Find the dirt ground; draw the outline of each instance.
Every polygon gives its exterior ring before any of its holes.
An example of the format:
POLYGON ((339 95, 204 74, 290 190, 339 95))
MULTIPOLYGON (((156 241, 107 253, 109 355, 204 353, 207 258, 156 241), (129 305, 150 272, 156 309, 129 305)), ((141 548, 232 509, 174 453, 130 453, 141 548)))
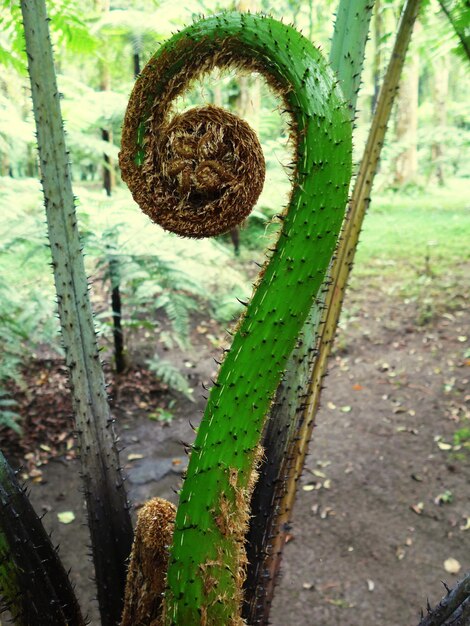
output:
MULTIPOLYGON (((470 312, 457 305, 420 326, 417 306, 371 285, 364 292, 349 291, 345 305, 346 314, 331 362, 307 464, 299 487, 290 540, 286 546, 282 572, 271 616, 273 626, 412 626, 418 624, 420 608, 436 602, 444 593, 443 580, 451 587, 459 577, 446 571, 444 564, 451 557, 461 564, 461 574, 470 569, 470 451, 452 447, 454 431, 468 425, 470 362, 468 358, 470 312)), ((63 367, 52 361, 43 361, 31 375, 35 396, 22 401, 32 426, 26 437, 26 450, 12 440, 0 442, 14 464, 23 463, 35 509, 41 513, 74 580, 81 602, 93 625, 99 625, 87 549, 88 541, 78 463, 70 434, 68 398, 63 367), (70 524, 60 523, 57 514, 72 510, 76 519, 70 524), (50 429, 37 435, 37 425, 49 419, 50 429), (37 450, 23 458, 30 445, 37 450)), ((195 403, 179 398, 171 410, 175 417, 169 426, 150 418, 158 405, 165 408, 172 397, 158 386, 148 372, 133 370, 111 387, 118 430, 125 448, 121 456, 128 475, 129 496, 135 507, 156 494, 177 502, 176 490, 187 462, 183 442, 190 442, 194 436, 188 420, 196 424, 204 406, 200 382, 208 382, 216 367, 212 358, 220 356, 213 339, 224 334, 216 325, 199 323, 193 335, 194 351, 191 355, 173 354, 173 358, 195 388, 195 403)))

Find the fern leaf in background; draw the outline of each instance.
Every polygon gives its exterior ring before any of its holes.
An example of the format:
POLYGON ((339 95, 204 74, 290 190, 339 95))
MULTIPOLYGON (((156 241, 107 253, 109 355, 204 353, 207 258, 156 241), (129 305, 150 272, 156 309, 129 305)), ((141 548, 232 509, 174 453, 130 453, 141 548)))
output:
POLYGON ((459 40, 460 44, 458 48, 462 56, 470 60, 470 4, 469 0, 438 0, 442 10, 449 20, 459 40))

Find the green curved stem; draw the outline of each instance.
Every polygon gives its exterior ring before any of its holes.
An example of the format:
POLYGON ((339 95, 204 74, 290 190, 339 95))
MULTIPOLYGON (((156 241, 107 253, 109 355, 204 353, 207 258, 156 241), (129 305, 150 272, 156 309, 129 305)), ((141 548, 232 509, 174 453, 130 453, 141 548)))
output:
MULTIPOLYGON (((164 623, 168 626, 207 624, 230 626, 243 623, 239 616, 245 561, 243 544, 249 515, 249 502, 254 481, 253 471, 259 459, 259 445, 264 422, 283 370, 311 306, 321 287, 336 244, 345 209, 351 172, 351 125, 349 112, 331 71, 317 49, 294 29, 269 18, 247 14, 226 13, 199 22, 177 34, 160 48, 149 64, 160 62, 160 79, 147 96, 149 104, 163 94, 168 83, 177 84, 200 59, 200 73, 216 66, 242 67, 262 73, 283 98, 293 120, 297 164, 289 207, 283 219, 283 229, 270 260, 261 273, 258 285, 244 316, 212 390, 193 450, 180 498, 168 573, 164 623)), ((140 131, 136 138, 136 164, 142 161, 139 149, 145 143, 140 131)), ((136 84, 147 75, 145 69, 136 84)), ((144 128, 144 118, 138 128, 144 128)))

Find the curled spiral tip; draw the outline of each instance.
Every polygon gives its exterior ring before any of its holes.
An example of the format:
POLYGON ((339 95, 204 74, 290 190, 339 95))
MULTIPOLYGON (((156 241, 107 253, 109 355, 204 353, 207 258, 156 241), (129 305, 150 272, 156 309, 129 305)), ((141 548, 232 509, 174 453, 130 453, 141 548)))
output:
POLYGON ((244 120, 219 107, 209 105, 191 109, 175 116, 168 122, 160 117, 148 125, 142 167, 126 167, 126 154, 135 152, 135 141, 128 145, 124 140, 120 159, 123 177, 141 208, 152 220, 166 229, 183 236, 199 238, 225 233, 245 219, 253 208, 263 187, 265 175, 265 163, 262 149, 255 133, 244 120))

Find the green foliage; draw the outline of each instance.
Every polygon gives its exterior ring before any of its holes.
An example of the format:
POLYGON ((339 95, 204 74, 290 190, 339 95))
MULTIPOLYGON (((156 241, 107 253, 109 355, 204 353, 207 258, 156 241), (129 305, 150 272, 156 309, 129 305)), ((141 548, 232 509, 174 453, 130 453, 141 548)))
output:
MULTIPOLYGON (((55 45, 60 49, 66 48, 75 54, 91 53, 96 49, 97 40, 90 32, 89 28, 80 14, 81 3, 76 0, 62 0, 58 2, 51 0, 48 3, 48 12, 51 22, 51 30, 55 45)), ((0 64, 9 65, 22 74, 26 74, 26 62, 24 38, 20 4, 9 0, 0 0, 0 32, 4 35, 0 36, 0 64)))
POLYGON ((0 397, 0 422, 14 429, 19 430, 14 420, 19 419, 19 415, 11 410, 14 404, 9 404, 8 396, 1 394, 5 383, 11 381, 20 387, 24 386, 22 374, 23 365, 34 357, 35 351, 43 344, 50 346, 56 351, 60 350, 57 337, 57 327, 56 320, 52 313, 53 309, 52 303, 45 299, 39 289, 32 288, 29 292, 29 299, 24 302, 22 293, 5 282, 5 278, 0 278, 0 352, 2 356, 0 360, 0 397))
MULTIPOLYGON (((110 200, 91 187, 78 187, 80 205, 79 209, 88 270, 97 284, 99 279, 109 286, 109 261, 114 258, 118 260, 124 299, 123 323, 131 348, 143 331, 152 333, 149 343, 161 341, 168 347, 189 345, 189 320, 192 313, 201 311, 222 321, 232 321, 240 312, 241 306, 235 297, 246 298, 248 291, 246 281, 240 273, 229 266, 231 254, 222 244, 214 241, 186 241, 158 230, 138 211, 127 191, 119 188, 110 200)), ((52 281, 47 271, 51 253, 45 244, 45 231, 38 183, 29 179, 17 180, 6 177, 0 179, 3 193, 0 202, 2 225, 0 229, 0 259, 4 272, 0 279, 0 382, 11 379, 22 385, 21 371, 26 363, 44 350, 62 355, 56 316, 52 281)), ((95 319, 102 341, 110 345, 112 326, 111 311, 107 308, 99 311, 95 319)))
POLYGON ((438 0, 443 11, 449 20, 459 39, 459 45, 457 49, 461 56, 470 62, 470 5, 468 0, 438 0))
POLYGON ((62 354, 58 333, 58 324, 54 311, 53 289, 50 278, 44 270, 49 260, 44 237, 44 224, 39 215, 34 212, 39 206, 39 201, 37 184, 16 181, 5 177, 2 181, 3 192, 1 204, 2 214, 5 220, 4 227, 0 229, 0 263, 4 271, 0 279, 0 352, 2 356, 0 360, 0 389, 9 381, 23 388, 22 368, 32 359, 38 351, 46 347, 56 353, 62 354))
POLYGON ((166 360, 162 359, 156 354, 153 358, 148 360, 147 364, 150 370, 155 373, 158 379, 167 384, 169 388, 182 394, 192 401, 194 400, 192 395, 193 391, 190 387, 186 378, 181 374, 179 369, 166 360))
POLYGON ((448 273, 451 267, 457 268, 469 259, 469 249, 467 243, 470 236, 470 219, 467 208, 468 204, 467 180, 451 179, 448 187, 433 186, 422 192, 417 187, 413 190, 382 193, 380 198, 372 204, 367 219, 364 223, 363 231, 356 258, 355 277, 359 278, 365 274, 375 274, 388 277, 399 276, 401 283, 406 284, 415 280, 417 272, 425 273, 425 260, 427 256, 433 273, 448 273))
POLYGON ((8 392, 0 386, 0 426, 4 426, 18 433, 21 433, 21 428, 18 422, 22 417, 17 412, 13 410, 18 404, 15 400, 10 397, 8 392))
POLYGON ((33 127, 31 123, 23 120, 20 112, 15 104, 11 99, 0 93, 0 155, 4 154, 8 154, 10 161, 14 163, 20 161, 25 150, 25 146, 33 143, 33 127))
MULTIPOLYGON (((103 199, 99 202, 106 220, 97 220, 98 215, 85 212, 83 206, 81 214, 88 228, 83 232, 88 259, 104 281, 109 281, 109 263, 112 258, 119 264, 120 288, 124 298, 125 309, 122 321, 124 328, 138 337, 140 330, 156 331, 155 340, 160 339, 170 348, 177 344, 181 349, 189 346, 189 325, 191 313, 202 312, 223 321, 232 321, 242 308, 235 296, 242 298, 246 296, 247 286, 241 274, 229 266, 229 252, 219 243, 208 240, 199 242, 192 240, 183 240, 156 228, 136 210, 127 193, 119 192, 111 200, 103 199), (119 215, 120 222, 110 225, 110 215, 119 215)), ((111 314, 108 309, 97 315, 101 333, 108 338, 111 328, 111 314)), ((96 203, 96 197, 85 191, 86 205, 91 200, 96 203)))
POLYGON ((454 444, 456 446, 462 446, 468 448, 470 452, 470 427, 462 427, 455 432, 453 436, 454 444))
POLYGON ((164 408, 160 407, 158 408, 152 413, 148 415, 149 419, 161 422, 165 424, 169 424, 174 420, 174 415, 171 410, 175 403, 175 401, 173 400, 169 402, 168 408, 164 408))

